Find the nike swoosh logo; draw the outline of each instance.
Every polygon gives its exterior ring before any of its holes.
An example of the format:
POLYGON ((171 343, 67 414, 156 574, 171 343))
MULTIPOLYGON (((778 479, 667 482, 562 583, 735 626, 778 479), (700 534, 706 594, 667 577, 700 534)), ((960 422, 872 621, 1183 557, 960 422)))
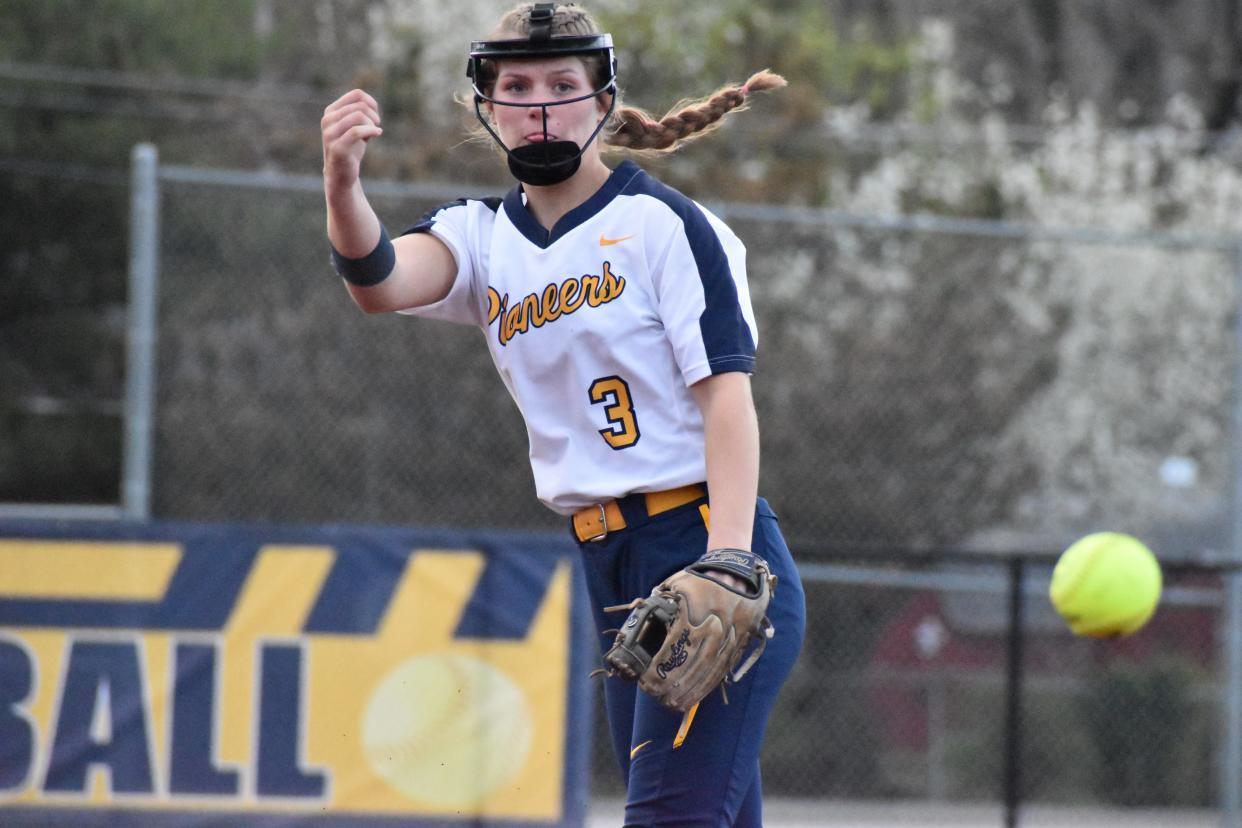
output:
POLYGON ((652 743, 651 739, 636 746, 631 750, 630 755, 631 761, 637 754, 637 753, 647 746, 652 743))
POLYGON ((603 235, 601 234, 599 242, 600 246, 607 246, 614 245, 634 237, 634 234, 616 239, 608 239, 603 235))

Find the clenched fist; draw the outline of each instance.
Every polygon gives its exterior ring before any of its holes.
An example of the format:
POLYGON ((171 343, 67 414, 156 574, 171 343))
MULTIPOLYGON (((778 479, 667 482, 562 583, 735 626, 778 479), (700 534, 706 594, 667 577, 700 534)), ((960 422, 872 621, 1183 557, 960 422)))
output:
POLYGON ((382 134, 378 104, 372 96, 360 89, 354 89, 337 99, 325 109, 321 124, 324 159, 324 172, 325 188, 329 194, 351 189, 359 179, 361 163, 368 141, 382 134))

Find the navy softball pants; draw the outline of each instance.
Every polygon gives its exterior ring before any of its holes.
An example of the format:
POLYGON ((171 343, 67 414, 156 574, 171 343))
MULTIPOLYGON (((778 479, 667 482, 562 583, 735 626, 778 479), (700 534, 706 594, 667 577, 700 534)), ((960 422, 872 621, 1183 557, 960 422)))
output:
MULTIPOLYGON (((696 828, 759 828, 763 825, 759 756, 767 720, 778 693, 798 655, 805 630, 805 599, 798 572, 767 501, 758 499, 751 549, 767 561, 779 580, 767 613, 776 631, 761 658, 737 684, 728 687, 728 705, 717 689, 702 701, 681 747, 673 747, 682 715, 666 709, 632 683, 618 678, 605 678, 605 702, 613 746, 627 786, 625 826, 696 828)), ((647 596, 657 584, 706 552, 707 532, 703 499, 648 518, 641 495, 619 500, 627 528, 610 534, 600 541, 579 543, 597 631, 619 627, 624 613, 605 614, 601 609, 647 596)), ((600 636, 601 654, 611 646, 612 636, 600 636)))

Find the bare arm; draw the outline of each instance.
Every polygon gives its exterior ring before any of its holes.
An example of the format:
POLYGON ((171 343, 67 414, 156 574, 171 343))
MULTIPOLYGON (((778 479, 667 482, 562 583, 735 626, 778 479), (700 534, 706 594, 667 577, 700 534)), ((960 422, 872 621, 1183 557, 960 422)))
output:
POLYGON ((750 550, 758 484, 759 460, 759 433, 748 374, 729 372, 710 376, 691 386, 690 390, 702 414, 705 425, 707 480, 711 503, 708 549, 731 548, 750 550))
MULTIPOLYGON (((382 134, 378 103, 363 90, 354 89, 327 106, 321 121, 324 161, 324 187, 327 206, 327 233, 332 245, 343 257, 360 260, 370 254, 381 241, 381 224, 363 191, 360 176, 361 163, 368 142, 382 134)), ((457 265, 447 246, 430 234, 421 233, 395 239, 396 264, 390 276, 377 284, 365 287, 347 283, 347 287, 356 304, 365 311, 374 313, 427 305, 443 299, 449 292, 457 272, 457 265)))

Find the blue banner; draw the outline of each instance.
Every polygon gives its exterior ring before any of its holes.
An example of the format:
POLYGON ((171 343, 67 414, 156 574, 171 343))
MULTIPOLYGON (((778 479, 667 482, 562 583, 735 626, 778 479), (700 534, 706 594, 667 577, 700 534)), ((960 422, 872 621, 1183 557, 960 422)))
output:
POLYGON ((24 825, 434 825, 577 826, 585 818, 590 717, 588 675, 596 649, 575 547, 565 536, 528 533, 418 531, 387 528, 172 524, 0 522, 0 823, 24 825))

